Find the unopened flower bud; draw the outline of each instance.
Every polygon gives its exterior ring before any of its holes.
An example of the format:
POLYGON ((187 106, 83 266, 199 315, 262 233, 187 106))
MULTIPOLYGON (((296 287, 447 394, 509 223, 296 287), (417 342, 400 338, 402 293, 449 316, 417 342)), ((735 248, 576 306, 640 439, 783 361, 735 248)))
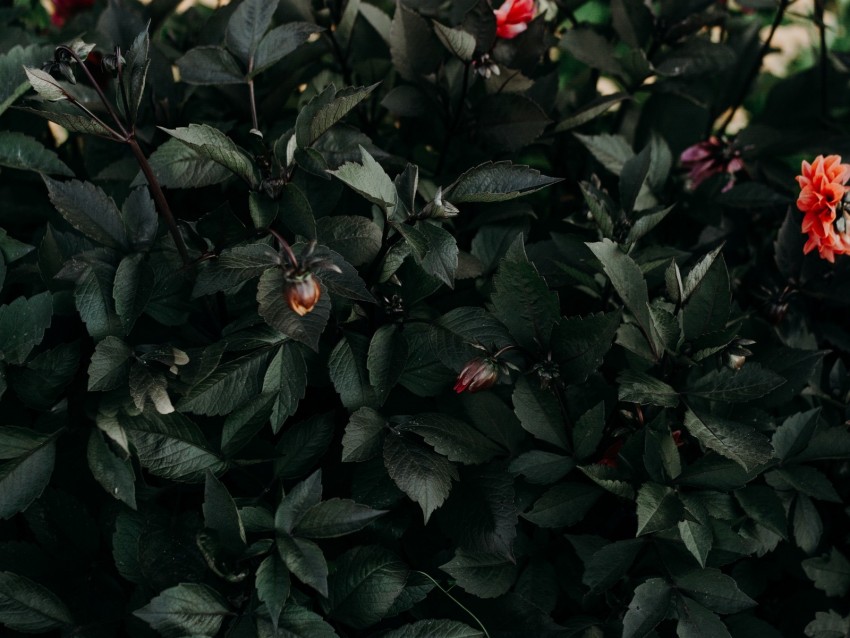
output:
POLYGON ((487 389, 495 384, 499 376, 499 365, 491 358, 476 357, 468 361, 458 376, 454 389, 456 393, 460 393, 464 391, 475 392, 487 389))
POLYGON ((287 279, 284 294, 288 304, 291 309, 301 317, 313 310, 321 295, 321 288, 317 279, 310 271, 287 279))
POLYGON ((423 208, 421 216, 425 218, 444 219, 453 217, 458 214, 459 209, 449 202, 443 199, 441 186, 435 194, 434 199, 423 208))

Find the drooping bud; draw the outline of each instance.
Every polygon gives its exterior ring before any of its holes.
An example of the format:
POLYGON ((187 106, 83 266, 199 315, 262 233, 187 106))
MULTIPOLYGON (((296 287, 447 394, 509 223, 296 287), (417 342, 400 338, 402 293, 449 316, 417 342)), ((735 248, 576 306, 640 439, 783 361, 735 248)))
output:
POLYGON ((464 391, 475 392, 487 389, 495 384, 499 377, 499 373, 500 369, 498 363, 491 358, 476 357, 467 362, 457 378, 454 390, 457 394, 464 391))
POLYGON ((290 308, 301 317, 313 310, 321 295, 321 288, 317 279, 310 271, 287 279, 285 288, 284 295, 290 308))
POLYGON ((439 187, 432 201, 427 204, 422 210, 421 217, 425 218, 442 219, 446 219, 458 215, 459 209, 448 201, 443 199, 442 188, 439 187))
POLYGON ((755 341, 747 339, 736 339, 728 346, 724 353, 724 365, 731 369, 736 371, 741 369, 745 364, 747 357, 754 355, 746 346, 755 345, 755 341))

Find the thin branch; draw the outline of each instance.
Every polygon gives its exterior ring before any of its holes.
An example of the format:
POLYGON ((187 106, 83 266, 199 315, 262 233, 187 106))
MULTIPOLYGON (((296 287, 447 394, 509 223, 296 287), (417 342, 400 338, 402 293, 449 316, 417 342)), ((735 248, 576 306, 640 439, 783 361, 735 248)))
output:
POLYGON ((480 627, 486 638, 491 638, 486 628, 476 615, 461 603, 439 584, 435 579, 425 572, 417 570, 414 571, 426 577, 441 591, 449 598, 469 615, 477 624, 480 627))
POLYGON ((110 133, 112 137, 104 138, 106 139, 110 139, 117 142, 126 142, 126 141, 122 134, 116 131, 102 120, 82 103, 78 101, 75 97, 69 96, 68 101, 74 106, 78 108, 110 133))
POLYGON ((69 46, 61 45, 56 49, 64 51, 71 55, 77 62, 86 75, 91 85, 97 93, 99 98, 118 127, 122 134, 125 140, 129 140, 131 136, 125 127, 123 122, 114 109, 112 105, 103 92, 103 91, 93 76, 79 56, 69 46))
POLYGON ((462 116, 469 86, 469 78, 471 66, 471 62, 466 62, 464 69, 463 81, 460 99, 452 119, 446 130, 446 133, 438 161, 435 171, 435 176, 439 176, 443 171, 453 136, 462 116))
POLYGON ((828 77, 829 73, 828 64, 828 53, 826 39, 826 27, 824 19, 825 9, 824 4, 824 0, 815 0, 815 20, 819 31, 820 51, 819 49, 820 82, 821 114, 825 120, 828 116, 828 77))
POLYGON ((142 171, 146 178, 149 189, 156 203, 158 210, 165 220, 177 248, 185 265, 189 265, 191 261, 187 247, 178 227, 174 216, 168 204, 164 194, 158 182, 148 161, 136 140, 132 138, 127 141, 132 150, 142 171))
POLYGON ((761 68, 764 57, 768 54, 774 35, 781 24, 788 6, 794 0, 780 0, 780 5, 775 16, 768 35, 759 52, 756 60, 749 72, 738 96, 719 128, 718 135, 722 135, 731 122, 750 90, 750 86, 756 78, 761 68))
MULTIPOLYGON (((259 131, 254 84, 253 77, 248 82, 251 115, 252 119, 252 129, 258 131, 259 131)), ((253 71, 254 61, 253 56, 251 56, 248 63, 248 75, 250 76, 253 71)))

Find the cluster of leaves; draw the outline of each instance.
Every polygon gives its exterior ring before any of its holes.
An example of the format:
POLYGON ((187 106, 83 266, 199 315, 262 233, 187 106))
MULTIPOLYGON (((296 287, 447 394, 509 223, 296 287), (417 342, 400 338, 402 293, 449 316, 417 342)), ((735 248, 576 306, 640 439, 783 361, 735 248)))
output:
POLYGON ((787 1, 539 0, 535 19, 514 39, 497 39, 493 7, 487 2, 241 0, 216 9, 113 0, 76 13, 61 30, 46 30, 41 4, 23 1, 0 11, 0 302, 0 624, 9 636, 56 631, 75 636, 154 636, 458 638, 527 636, 832 637, 850 635, 849 435, 849 267, 803 256, 793 178, 800 159, 821 152, 848 154, 846 35, 840 32, 814 64, 780 79, 762 72, 764 26, 793 20, 823 30, 823 14, 792 16, 787 1), (743 105, 751 120, 735 139, 747 172, 731 190, 719 175, 690 190, 675 159, 743 105), (309 313, 294 312, 285 295, 290 258, 313 250, 322 294, 309 313), (483 349, 506 363, 497 384, 475 394, 451 392, 455 377, 483 349), (605 81, 620 91, 600 96, 605 81))

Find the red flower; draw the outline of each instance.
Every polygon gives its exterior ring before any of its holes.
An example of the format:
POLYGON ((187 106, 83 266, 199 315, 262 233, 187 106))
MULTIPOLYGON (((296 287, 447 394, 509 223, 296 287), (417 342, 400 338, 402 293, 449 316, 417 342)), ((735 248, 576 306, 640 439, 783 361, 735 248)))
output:
POLYGON ((677 448, 682 446, 686 443, 682 438, 682 430, 673 430, 671 433, 672 437, 677 448))
POLYGON ((689 189, 696 189, 700 184, 713 175, 724 173, 728 174, 727 182, 722 191, 727 192, 734 185, 736 173, 745 168, 738 149, 733 148, 729 141, 712 135, 709 140, 698 143, 687 148, 680 154, 680 161, 683 167, 688 170, 689 189))
POLYGON ((456 393, 460 393, 466 390, 473 392, 484 390, 495 384, 499 376, 499 366, 492 358, 486 358, 476 357, 467 362, 457 378, 454 389, 456 393))
POLYGON ((841 163, 841 157, 837 155, 824 156, 820 155, 810 164, 803 160, 801 174, 796 179, 801 189, 797 202, 797 208, 805 214, 802 223, 802 232, 808 234, 809 238, 803 249, 806 254, 817 248, 821 258, 834 262, 834 255, 850 253, 850 238, 848 224, 850 220, 846 212, 842 211, 842 217, 836 222, 836 213, 849 189, 846 184, 850 178, 850 166, 841 163))
POLYGON ((318 281, 312 273, 308 272, 301 275, 296 276, 287 280, 284 293, 288 304, 291 309, 301 317, 313 310, 321 295, 321 288, 318 281))
POLYGON ((94 4, 94 0, 52 0, 54 10, 51 16, 51 20, 54 25, 58 27, 63 26, 66 21, 76 13, 82 10, 90 8, 94 4))
POLYGON ((601 459, 596 463, 599 465, 614 468, 618 467, 618 455, 624 444, 624 439, 617 439, 605 450, 601 459))
POLYGON ((535 4, 534 0, 506 0, 494 13, 496 17, 497 29, 497 37, 505 39, 512 39, 527 29, 527 23, 534 19, 535 4))

